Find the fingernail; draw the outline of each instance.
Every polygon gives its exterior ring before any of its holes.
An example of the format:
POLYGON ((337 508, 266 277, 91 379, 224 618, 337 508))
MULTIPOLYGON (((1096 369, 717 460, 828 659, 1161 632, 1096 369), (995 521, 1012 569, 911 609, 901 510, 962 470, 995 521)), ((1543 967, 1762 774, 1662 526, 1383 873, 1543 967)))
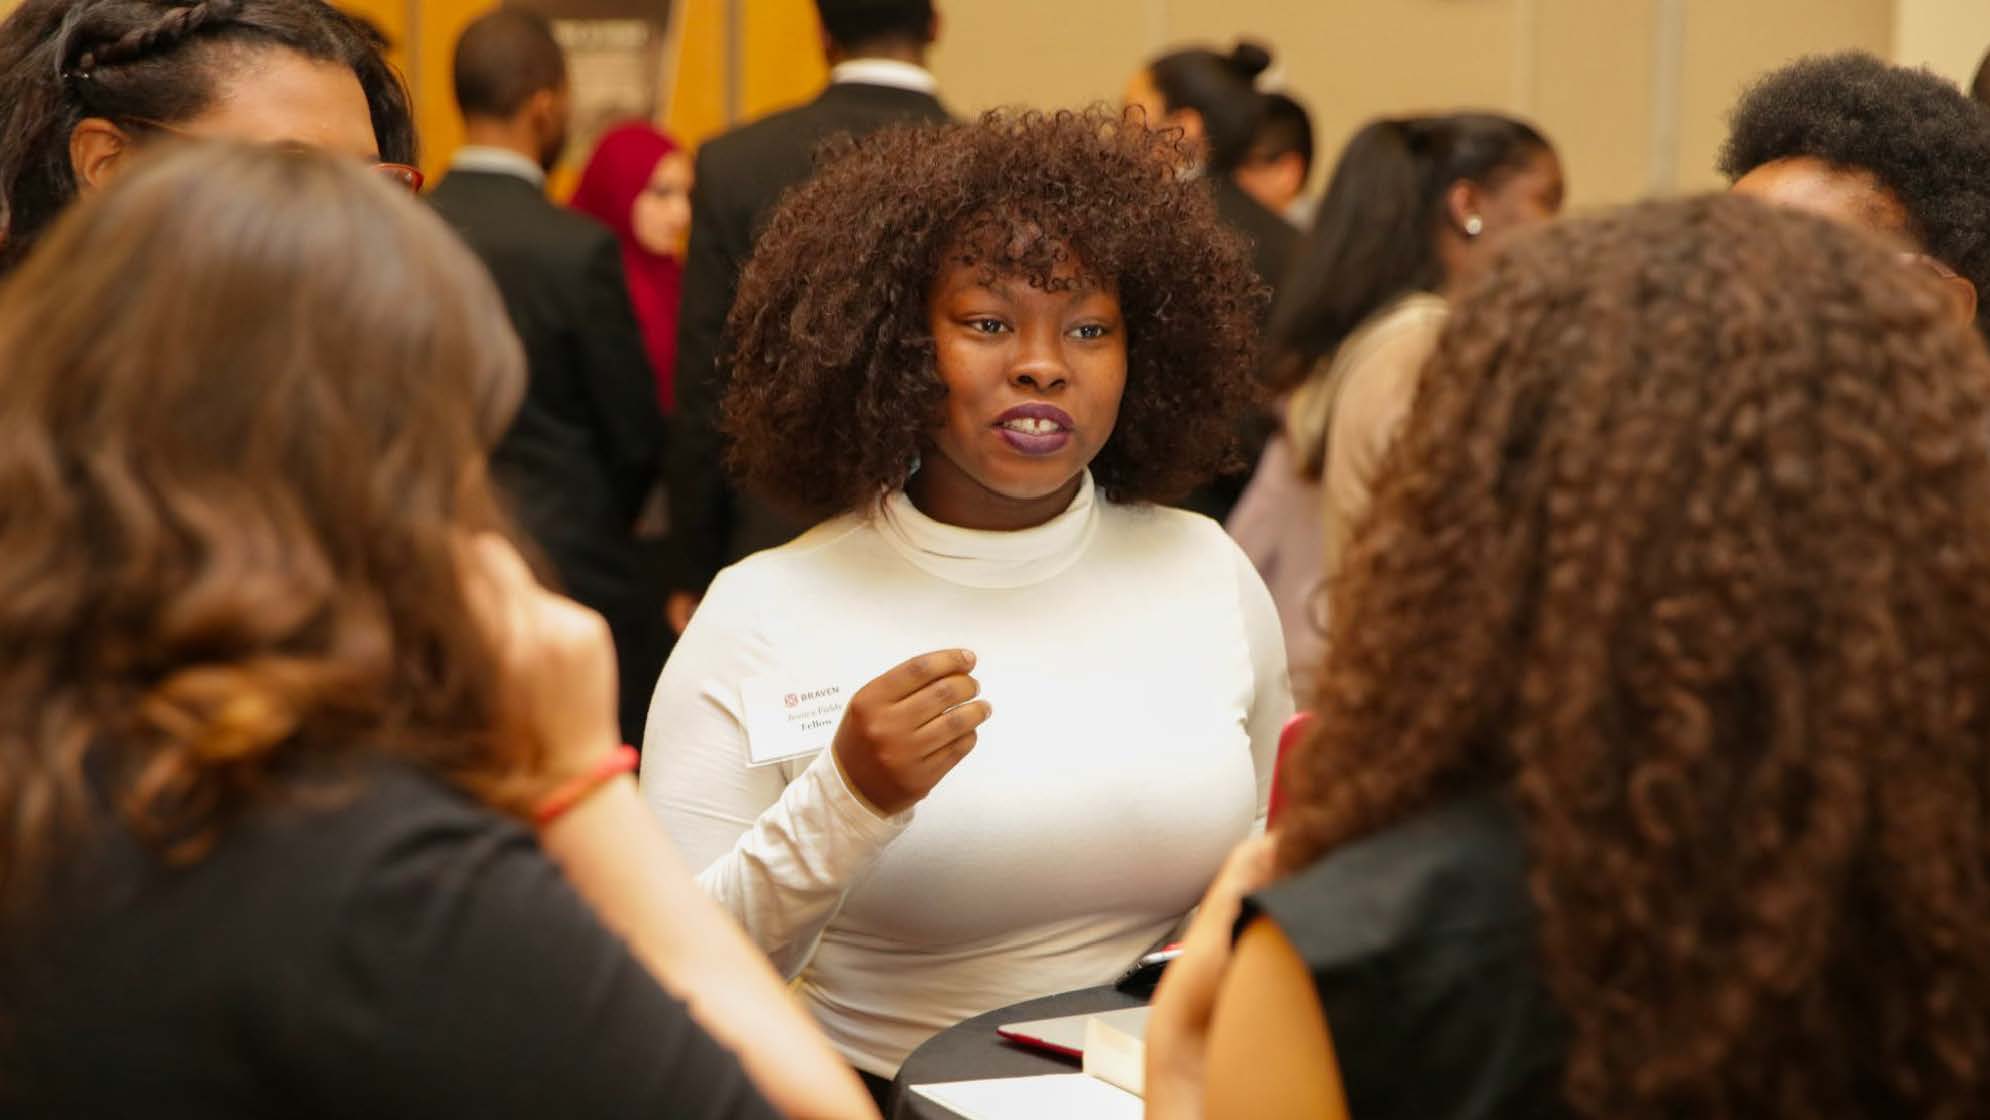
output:
POLYGON ((972 651, 963 649, 959 651, 966 663, 967 668, 972 669, 976 663, 976 659, 975 655, 972 651))

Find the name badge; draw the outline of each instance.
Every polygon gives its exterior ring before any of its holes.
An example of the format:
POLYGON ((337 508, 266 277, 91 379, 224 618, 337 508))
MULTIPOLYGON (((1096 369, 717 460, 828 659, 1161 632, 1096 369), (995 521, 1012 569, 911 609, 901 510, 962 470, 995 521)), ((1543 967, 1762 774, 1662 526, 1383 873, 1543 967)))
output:
POLYGON ((748 740, 749 766, 765 766, 813 754, 830 747, 845 708, 856 687, 822 682, 800 687, 795 681, 761 677, 742 681, 741 690, 748 740))

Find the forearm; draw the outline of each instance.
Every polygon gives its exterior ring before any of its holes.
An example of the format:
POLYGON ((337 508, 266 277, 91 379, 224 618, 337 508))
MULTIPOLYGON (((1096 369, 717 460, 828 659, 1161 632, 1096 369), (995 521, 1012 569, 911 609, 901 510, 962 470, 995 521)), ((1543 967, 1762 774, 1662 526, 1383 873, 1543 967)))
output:
POLYGON ((691 878, 668 840, 652 821, 629 780, 618 778, 541 831, 541 843, 609 926, 622 935, 660 983, 684 1000, 705 1028, 738 1055, 749 1076, 775 1106, 795 1117, 876 1117, 873 1107, 848 1065, 835 1055, 758 951, 691 878))
POLYGON ((698 874, 699 885, 735 918, 783 976, 796 976, 805 966, 823 930, 839 910, 849 885, 866 873, 909 821, 909 813, 886 819, 862 804, 845 784, 827 751, 786 786, 778 800, 759 814, 730 849, 698 874))

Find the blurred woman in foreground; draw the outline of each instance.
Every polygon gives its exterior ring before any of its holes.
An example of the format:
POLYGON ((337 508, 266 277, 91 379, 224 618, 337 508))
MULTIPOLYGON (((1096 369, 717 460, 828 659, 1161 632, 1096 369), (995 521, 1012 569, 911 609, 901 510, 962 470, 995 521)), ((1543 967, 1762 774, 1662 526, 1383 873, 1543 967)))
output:
POLYGON ((869 1116, 859 1085, 808 1026, 757 953, 697 889, 640 806, 617 735, 612 651, 601 619, 540 589, 500 535, 483 461, 522 393, 523 361, 491 283, 450 233, 412 199, 350 161, 295 150, 188 145, 120 176, 61 220, 0 294, 0 733, 0 1103, 34 1115, 773 1116, 765 1096, 798 1115, 869 1116))
POLYGON ((1990 449, 1990 359, 1932 275, 1862 234, 1737 197, 1661 203, 1546 231, 1511 250, 1461 304, 1438 346, 1335 591, 1316 730, 1287 766, 1289 807, 1276 825, 1278 883, 1250 898, 1234 962, 1224 964, 1239 898, 1272 869, 1268 847, 1243 851, 1205 905, 1188 954, 1166 977, 1149 1034, 1149 1115, 1233 1116, 1315 1116, 1342 1103, 1357 1117, 1961 1117, 1979 1114, 1990 1088, 1990 449))

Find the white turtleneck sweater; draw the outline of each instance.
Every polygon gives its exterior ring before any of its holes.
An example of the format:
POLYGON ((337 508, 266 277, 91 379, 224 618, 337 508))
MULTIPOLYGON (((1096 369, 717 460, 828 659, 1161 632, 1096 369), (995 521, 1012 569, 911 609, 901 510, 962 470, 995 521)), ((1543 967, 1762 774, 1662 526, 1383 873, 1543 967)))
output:
POLYGON ((1041 527, 1018 532, 974 532, 932 521, 896 492, 871 512, 832 519, 787 545, 752 556, 719 575, 661 675, 650 712, 641 784, 646 799, 709 891, 791 978, 835 1045, 857 1067, 888 1078, 916 1045, 957 1021, 1019 1001, 1109 981, 1193 908, 1229 850, 1262 818, 1280 726, 1292 710, 1278 616, 1252 565, 1212 520, 1180 511, 1096 499, 1089 476, 1069 510, 1041 527), (827 749, 843 697, 920 652, 968 648, 992 712, 973 751, 913 810, 882 818, 850 791, 827 749), (803 748, 815 753, 764 766, 753 758, 803 748))

